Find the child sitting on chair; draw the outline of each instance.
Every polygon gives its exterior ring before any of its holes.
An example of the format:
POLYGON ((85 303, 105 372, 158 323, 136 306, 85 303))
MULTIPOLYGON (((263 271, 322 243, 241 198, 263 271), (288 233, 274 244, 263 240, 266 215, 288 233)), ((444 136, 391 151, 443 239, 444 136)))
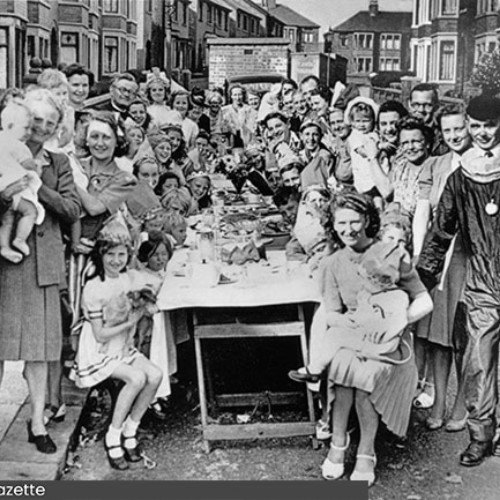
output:
POLYGON ((173 252, 171 244, 163 232, 149 232, 148 240, 141 243, 138 252, 139 269, 129 271, 132 281, 132 288, 135 294, 139 296, 139 301, 149 302, 149 314, 143 316, 137 324, 134 341, 136 348, 154 364, 162 368, 164 376, 157 390, 154 398, 149 408, 150 413, 156 418, 162 420, 166 418, 165 410, 167 399, 171 392, 169 379, 168 375, 172 374, 170 369, 169 358, 176 354, 168 352, 167 338, 164 312, 160 311, 156 305, 156 298, 162 286, 166 276, 166 268, 173 252))
POLYGON ((406 293, 395 286, 402 274, 407 272, 411 266, 408 254, 399 243, 392 242, 377 242, 365 253, 359 267, 358 277, 364 284, 357 298, 358 305, 355 311, 350 311, 344 314, 336 314, 335 318, 327 318, 329 330, 327 336, 331 341, 326 345, 322 345, 322 353, 311 357, 315 363, 288 373, 291 379, 301 382, 316 382, 341 349, 347 349, 356 353, 356 357, 364 359, 387 360, 384 357, 396 351, 399 345, 400 337, 407 324, 407 311, 409 304, 409 299, 406 293))
POLYGON ((11 100, 1 113, 0 117, 2 129, 0 133, 0 150, 2 154, 2 160, 0 170, 0 192, 13 183, 25 177, 28 179, 28 187, 13 197, 12 207, 2 217, 0 228, 0 255, 5 259, 16 264, 31 253, 27 241, 35 224, 42 224, 45 212, 37 197, 37 193, 42 184, 37 171, 37 166, 29 149, 24 142, 29 138, 31 123, 31 114, 27 107, 21 101, 11 100), (17 215, 19 217, 16 228, 14 228, 17 215))

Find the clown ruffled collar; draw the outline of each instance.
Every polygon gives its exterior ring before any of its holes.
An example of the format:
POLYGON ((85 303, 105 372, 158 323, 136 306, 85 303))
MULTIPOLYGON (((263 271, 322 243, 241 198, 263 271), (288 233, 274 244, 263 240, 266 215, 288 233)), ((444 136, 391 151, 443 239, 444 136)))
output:
POLYGON ((500 144, 494 148, 489 152, 493 155, 490 157, 486 156, 487 152, 474 146, 463 154, 460 161, 462 171, 465 176, 479 183, 483 184, 495 181, 500 179, 500 144))

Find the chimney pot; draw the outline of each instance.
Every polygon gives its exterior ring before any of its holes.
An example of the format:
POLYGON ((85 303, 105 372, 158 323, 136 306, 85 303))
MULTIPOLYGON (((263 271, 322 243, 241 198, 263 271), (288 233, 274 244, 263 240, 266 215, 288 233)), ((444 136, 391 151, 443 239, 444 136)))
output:
POLYGON ((377 15, 379 11, 378 4, 378 0, 370 0, 369 5, 369 10, 370 16, 374 17, 375 16, 377 15))
POLYGON ((262 0, 262 4, 265 9, 267 10, 276 8, 276 0, 262 0))

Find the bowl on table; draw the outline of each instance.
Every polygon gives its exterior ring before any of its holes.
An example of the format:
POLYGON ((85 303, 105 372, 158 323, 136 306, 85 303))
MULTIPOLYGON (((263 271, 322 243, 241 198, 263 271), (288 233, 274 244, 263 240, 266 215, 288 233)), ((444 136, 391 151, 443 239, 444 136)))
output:
POLYGON ((266 231, 262 232, 262 238, 268 240, 272 240, 265 244, 266 248, 285 249, 286 245, 290 240, 291 236, 290 232, 271 232, 266 231))

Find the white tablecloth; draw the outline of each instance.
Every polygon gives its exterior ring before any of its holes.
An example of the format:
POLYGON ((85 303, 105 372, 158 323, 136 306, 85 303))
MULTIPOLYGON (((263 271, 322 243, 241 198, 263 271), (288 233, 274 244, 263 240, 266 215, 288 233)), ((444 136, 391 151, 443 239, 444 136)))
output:
MULTIPOLYGON (((167 278, 159 294, 157 303, 160 309, 165 311, 184 308, 205 307, 209 308, 218 307, 252 307, 320 301, 320 293, 316 282, 307 275, 307 268, 304 264, 294 263, 286 263, 283 252, 268 252, 270 264, 262 263, 252 263, 247 266, 246 275, 241 276, 236 282, 229 284, 220 284, 213 287, 205 287, 198 283, 194 284, 192 279, 187 276, 175 276, 182 268, 187 259, 187 251, 180 251, 175 254, 170 264, 167 278)), ((222 273, 230 275, 242 269, 221 267, 222 273)))

